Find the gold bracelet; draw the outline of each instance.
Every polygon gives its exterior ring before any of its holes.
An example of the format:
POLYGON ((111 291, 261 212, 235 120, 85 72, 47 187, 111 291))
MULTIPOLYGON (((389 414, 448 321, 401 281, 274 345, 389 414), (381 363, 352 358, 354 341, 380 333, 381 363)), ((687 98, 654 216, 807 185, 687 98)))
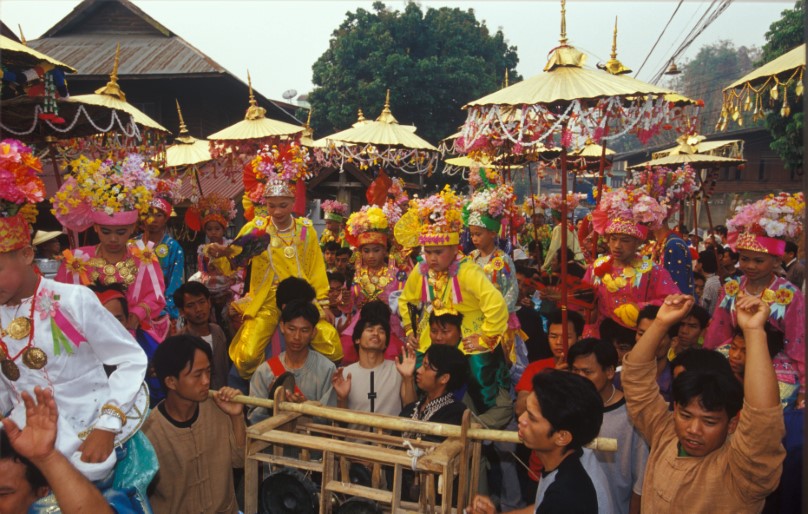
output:
POLYGON ((101 413, 102 415, 106 414, 118 418, 121 422, 121 426, 126 425, 127 417, 122 409, 114 405, 106 403, 102 406, 101 413))

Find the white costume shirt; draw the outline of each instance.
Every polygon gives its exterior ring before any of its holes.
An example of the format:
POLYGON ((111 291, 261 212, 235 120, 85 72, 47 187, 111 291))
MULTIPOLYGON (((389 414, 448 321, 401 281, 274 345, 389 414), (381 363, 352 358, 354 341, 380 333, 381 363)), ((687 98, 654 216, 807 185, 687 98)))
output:
MULTIPOLYGON (((110 404, 128 412, 144 379, 147 366, 147 357, 133 337, 100 302, 92 291, 83 286, 59 283, 43 277, 37 291, 35 310, 33 314, 34 346, 47 353, 47 364, 40 370, 29 369, 19 356, 15 361, 20 371, 20 379, 12 381, 0 373, 0 412, 6 414, 21 427, 25 426, 25 409, 20 395, 24 390, 32 394, 35 386, 52 389, 59 413, 56 446, 90 480, 105 479, 116 463, 114 450, 105 463, 93 464, 80 462, 78 449, 82 442, 77 435, 93 426, 117 433, 121 430, 121 420, 109 414, 101 415, 102 405, 110 404), (64 340, 58 345, 54 338, 53 325, 64 324, 65 318, 84 337, 83 341, 64 340), (107 378, 103 365, 116 366, 116 370, 107 378), (54 309, 47 308, 50 303, 54 309)), ((0 325, 6 328, 15 317, 30 315, 33 297, 28 297, 18 306, 0 306, 0 325)), ((7 335, 3 339, 11 356, 15 356, 27 346, 28 338, 16 340, 7 335)))

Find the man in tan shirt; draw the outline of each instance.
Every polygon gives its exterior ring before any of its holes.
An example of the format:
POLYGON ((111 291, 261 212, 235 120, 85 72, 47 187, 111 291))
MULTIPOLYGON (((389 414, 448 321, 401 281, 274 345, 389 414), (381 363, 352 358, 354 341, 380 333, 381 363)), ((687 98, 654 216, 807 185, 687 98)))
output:
POLYGON ((715 512, 756 513, 762 510, 765 497, 775 490, 780 479, 785 451, 781 443, 785 430, 777 382, 767 347, 764 326, 769 314, 769 306, 756 297, 744 296, 737 301, 737 317, 747 342, 747 367, 742 392, 736 380, 727 372, 685 371, 674 380, 674 411, 670 412, 656 385, 655 353, 658 345, 670 328, 686 316, 694 303, 693 297, 686 295, 671 295, 666 298, 654 322, 645 332, 633 350, 624 357, 622 378, 628 410, 634 424, 651 445, 642 494, 642 511, 658 514, 668 512, 711 513, 715 512))
POLYGON ((246 437, 246 427, 242 405, 228 401, 239 393, 235 388, 222 387, 212 401, 208 400, 211 369, 211 347, 199 337, 186 334, 170 337, 158 347, 153 358, 154 369, 166 391, 166 398, 156 406, 142 428, 156 450, 160 468, 150 487, 149 501, 155 514, 189 514, 208 513, 235 514, 239 512, 234 488, 232 468, 243 467, 246 437))

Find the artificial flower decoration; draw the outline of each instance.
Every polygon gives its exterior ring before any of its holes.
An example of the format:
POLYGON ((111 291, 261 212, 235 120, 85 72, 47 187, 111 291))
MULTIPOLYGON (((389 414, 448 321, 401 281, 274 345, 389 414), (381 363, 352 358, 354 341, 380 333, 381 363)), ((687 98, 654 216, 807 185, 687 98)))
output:
POLYGON ((667 217, 666 209, 642 190, 634 190, 626 188, 618 188, 604 194, 597 208, 592 212, 592 226, 599 234, 625 234, 643 240, 647 234, 648 226, 652 229, 659 228, 667 217))
POLYGON ((376 243, 381 244, 386 246, 389 227, 389 221, 383 209, 377 206, 370 206, 366 205, 359 211, 352 213, 348 219, 346 225, 346 238, 351 245, 357 248, 365 244, 376 243))
POLYGON ((531 195, 524 200, 521 210, 526 216, 531 217, 535 215, 543 215, 546 208, 546 197, 543 195, 531 195))
POLYGON ((82 231, 98 221, 98 214, 112 218, 119 213, 132 213, 135 222, 138 215, 147 215, 158 183, 158 171, 139 154, 131 154, 119 162, 108 160, 91 160, 83 155, 70 163, 72 174, 65 182, 53 198, 53 211, 60 223, 71 230, 82 231))
POLYGON ((186 210, 185 221, 188 227, 195 231, 202 231, 208 222, 213 221, 220 223, 223 228, 227 228, 237 214, 235 207, 235 203, 232 199, 224 197, 216 193, 212 193, 203 197, 191 197, 192 205, 186 210))
POLYGON ((695 171, 690 165, 685 165, 675 169, 664 167, 649 167, 644 170, 632 173, 625 183, 626 188, 641 190, 652 198, 657 200, 661 206, 665 208, 668 216, 674 213, 683 202, 693 197, 698 189, 695 171))
POLYGON ((295 142, 263 147, 253 160, 245 166, 245 175, 251 175, 251 177, 245 176, 245 188, 251 201, 259 204, 265 196, 282 196, 295 197, 294 189, 297 182, 311 178, 312 174, 309 169, 310 156, 306 148, 295 142))
POLYGON ((734 217, 726 221, 729 232, 728 243, 737 250, 747 250, 779 256, 783 255, 785 251, 785 239, 796 239, 802 234, 805 209, 804 193, 800 192, 795 194, 781 193, 777 195, 771 194, 765 198, 738 208, 734 217))
POLYGON ((440 193, 434 194, 424 199, 415 199, 410 202, 410 208, 406 215, 402 216, 397 224, 395 234, 396 238, 402 245, 409 246, 403 242, 417 239, 419 245, 436 246, 457 245, 460 241, 460 233, 463 225, 462 216, 463 200, 447 184, 440 193))
POLYGON ((509 185, 504 184, 491 188, 481 189, 474 192, 463 210, 463 221, 466 226, 477 226, 498 233, 503 222, 507 223, 515 212, 513 187, 509 185))
POLYGON ((344 218, 348 217, 349 213, 349 208, 347 204, 334 200, 327 200, 322 202, 321 208, 324 213, 324 219, 327 220, 342 222, 344 218))
POLYGON ((40 177, 42 170, 42 163, 33 153, 30 147, 15 139, 6 139, 0 142, 0 214, 4 217, 14 216, 27 204, 35 204, 44 200, 45 192, 45 186, 40 177))

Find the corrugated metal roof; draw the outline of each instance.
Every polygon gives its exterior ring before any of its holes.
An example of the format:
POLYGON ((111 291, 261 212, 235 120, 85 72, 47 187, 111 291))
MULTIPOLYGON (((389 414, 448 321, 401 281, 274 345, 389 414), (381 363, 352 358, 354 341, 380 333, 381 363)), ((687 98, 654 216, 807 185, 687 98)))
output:
MULTIPOLYGON (((205 196, 214 193, 224 197, 234 199, 238 205, 244 189, 240 174, 236 175, 233 180, 221 171, 214 172, 213 164, 209 163, 199 167, 199 176, 202 190, 205 196)), ((188 172, 182 179, 181 192, 182 198, 189 198, 194 195, 199 195, 199 188, 192 172, 188 172)))
POLYGON ((29 46, 68 64, 76 68, 79 75, 108 75, 112 69, 116 46, 120 42, 121 50, 119 70, 119 78, 137 75, 221 74, 227 70, 179 37, 161 37, 134 35, 115 37, 96 35, 67 36, 28 41, 29 46))

